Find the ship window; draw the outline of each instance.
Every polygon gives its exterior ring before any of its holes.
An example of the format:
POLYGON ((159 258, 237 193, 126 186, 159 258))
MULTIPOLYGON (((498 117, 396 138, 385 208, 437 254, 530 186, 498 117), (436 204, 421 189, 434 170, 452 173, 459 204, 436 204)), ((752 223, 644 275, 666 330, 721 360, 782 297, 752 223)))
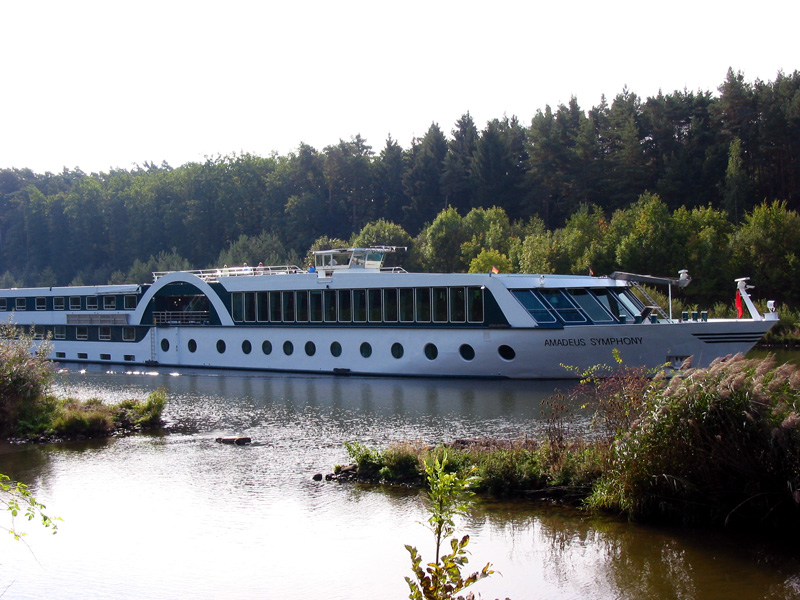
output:
POLYGON ((122 337, 123 341, 130 342, 135 340, 135 329, 132 327, 123 327, 122 332, 122 337))
POLYGON ((112 355, 103 353, 104 354, 100 354, 100 359, 103 360, 109 361, 111 360, 111 356, 112 355))
POLYGON ((100 326, 99 329, 99 339, 103 341, 107 341, 111 340, 111 328, 107 326, 100 326))
POLYGON ((511 290, 514 295, 537 323, 554 323, 556 319, 533 292, 529 290, 511 290))
POLYGON ((81 298, 76 296, 74 296, 69 298, 69 309, 72 310, 81 310, 81 298))
POLYGON ((335 357, 339 357, 342 353, 342 348, 340 343, 336 341, 335 341, 331 343, 330 348, 331 355, 335 357))
POLYGON ((97 310, 98 308, 98 300, 96 296, 90 296, 86 297, 86 309, 89 310, 97 310))
POLYGON ((64 326, 55 326, 54 331, 54 339, 61 340, 66 339, 66 327, 64 326))
POLYGON ((368 292, 368 302, 369 310, 368 308, 369 320, 371 322, 381 322, 382 318, 382 289, 370 289, 368 292))
POLYGON ((392 288, 384 289, 384 320, 388 322, 396 322, 398 319, 397 289, 392 288))
POLYGON ((281 292, 274 291, 269 293, 269 302, 270 310, 269 308, 270 321, 275 322, 280 322, 282 310, 281 309, 281 292))
POLYGON ((26 309, 26 298, 16 298, 15 306, 15 310, 20 311, 25 311, 26 309))
POLYGON ((432 343, 427 343, 424 348, 424 353, 426 357, 430 360, 435 360, 438 356, 438 348, 432 343))
POLYGON ((298 291, 296 294, 296 302, 297 322, 308 322, 309 318, 309 313, 308 292, 304 291, 298 291))
POLYGON ((447 322, 448 318, 448 289, 441 287, 434 287, 432 291, 433 318, 434 322, 447 322))
POLYGON ((615 321, 605 310, 593 295, 586 289, 571 289, 566 291, 574 302, 578 304, 594 323, 607 323, 615 321))
POLYGON ((310 316, 312 322, 322 322, 322 290, 314 290, 310 292, 310 316))
POLYGON ((133 310, 136 308, 137 300, 136 295, 124 295, 124 310, 133 310))
POLYGON ((638 306, 636 300, 631 296, 629 292, 625 291, 609 290, 611 294, 615 296, 620 302, 628 310, 631 315, 639 315, 643 307, 638 306))
POLYGON ((252 346, 250 341, 248 340, 244 340, 241 345, 242 351, 244 354, 248 355, 250 354, 252 350, 252 346))
POLYGON ((161 348, 161 350, 165 352, 169 351, 170 345, 169 341, 166 339, 162 339, 160 344, 161 348))
POLYGON ((86 353, 80 352, 77 354, 77 358, 80 359, 88 359, 88 354, 86 353))
POLYGON ((353 321, 358 322, 366 322, 366 291, 362 289, 357 289, 352 291, 352 307, 353 321))
POLYGON ((394 358, 399 359, 404 355, 404 349, 401 343, 394 343, 391 347, 391 353, 394 358))
POLYGON ((339 322, 347 322, 351 321, 351 293, 347 290, 339 290, 339 322))
POLYGON ((414 322, 414 290, 410 288, 399 289, 399 320, 402 322, 414 322))
POLYGON ((0 298, 0 311, 7 311, 7 300, 6 298, 2 298, 1 300, 0 298))
POLYGON ((369 358, 370 357, 372 353, 372 349, 371 345, 367 342, 363 342, 360 347, 360 351, 361 355, 365 358, 369 358))
POLYGON ((336 290, 326 290, 323 292, 324 308, 324 318, 325 322, 336 322, 336 290))
POLYGON ((135 355, 126 355, 128 354, 124 355, 124 361, 129 362, 134 362, 135 360, 135 355))
POLYGON ((254 322, 256 318, 255 313, 256 306, 255 301, 255 292, 245 292, 243 296, 244 322, 254 322))
POLYGON ((469 322, 474 323, 482 323, 484 320, 484 312, 483 289, 478 287, 467 288, 467 317, 469 322))
POLYGON ((515 351, 510 346, 506 345, 502 345, 498 347, 498 355, 505 360, 510 361, 514 359, 516 355, 515 351))
POLYGON ((271 354, 272 350, 272 345, 270 341, 269 340, 265 340, 262 344, 262 351, 264 355, 268 355, 271 354))
POLYGON ((65 308, 65 298, 63 297, 54 297, 53 300, 53 306, 54 310, 64 310, 65 308))
POLYGON ((459 352, 462 358, 467 361, 472 361, 475 357, 475 350, 471 345, 467 344, 462 344, 459 348, 459 352))
POLYGON ((466 318, 466 304, 465 291, 463 287, 454 287, 450 289, 450 322, 465 322, 466 318))
POLYGON ((268 292, 257 292, 257 318, 258 322, 269 322, 269 296, 268 292))
POLYGON ((316 347, 313 341, 307 341, 304 348, 307 355, 309 356, 313 356, 316 351, 316 347))
POLYGON ((116 310, 116 296, 105 296, 103 300, 103 310, 116 310))
POLYGON ((416 288, 416 311, 417 309, 416 320, 419 322, 430 322, 431 318, 431 309, 430 288, 416 288))
POLYGON ((243 299, 241 293, 232 293, 232 317, 235 322, 241 322, 243 319, 243 299))
POLYGON ((582 323, 586 322, 586 317, 576 308, 565 294, 561 290, 555 289, 544 289, 538 291, 551 307, 552 307, 565 323, 582 323))
POLYGON ((55 354, 56 358, 60 358, 62 359, 66 358, 66 353, 64 352, 56 352, 55 354))
POLYGON ((225 341, 220 339, 216 343, 216 348, 218 352, 218 353, 223 354, 226 350, 226 345, 225 341))
POLYGON ((46 310, 46 298, 44 297, 37 297, 35 301, 35 307, 37 311, 41 311, 46 310))
POLYGON ((80 326, 76 327, 76 339, 79 340, 87 340, 88 338, 88 327, 84 326, 80 326))
POLYGON ((192 339, 190 339, 187 344, 187 346, 188 350, 192 353, 196 352, 197 348, 197 344, 196 340, 192 339))
POLYGON ((293 352, 293 343, 290 341, 285 341, 283 345, 283 350, 284 352, 287 356, 292 354, 293 352))
POLYGON ((35 325, 37 326, 34 326, 34 339, 37 340, 42 340, 44 337, 44 326, 39 325, 35 325))
POLYGON ((284 291, 282 294, 282 306, 283 322, 294 322, 295 320, 294 292, 290 291, 284 291))

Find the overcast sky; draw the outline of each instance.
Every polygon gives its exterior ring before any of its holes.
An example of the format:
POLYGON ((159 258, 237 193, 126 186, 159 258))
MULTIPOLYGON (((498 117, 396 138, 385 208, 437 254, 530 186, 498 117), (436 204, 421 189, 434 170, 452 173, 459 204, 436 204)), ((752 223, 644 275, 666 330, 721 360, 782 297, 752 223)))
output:
POLYGON ((717 92, 730 66, 748 80, 773 81, 780 69, 788 74, 800 68, 799 0, 725 1, 516 1, 302 1, 101 0, 96 2, 60 0, 0 0, 0 168, 27 167, 40 173, 78 167, 89 173, 165 160, 173 166, 231 153, 287 154, 304 142, 320 149, 360 133, 378 154, 390 134, 405 149, 435 121, 448 136, 458 118, 469 110, 480 130, 490 119, 516 115, 527 126, 537 110, 567 102, 575 95, 584 111, 599 103, 602 93, 610 100, 625 87, 643 97, 685 89, 717 92))

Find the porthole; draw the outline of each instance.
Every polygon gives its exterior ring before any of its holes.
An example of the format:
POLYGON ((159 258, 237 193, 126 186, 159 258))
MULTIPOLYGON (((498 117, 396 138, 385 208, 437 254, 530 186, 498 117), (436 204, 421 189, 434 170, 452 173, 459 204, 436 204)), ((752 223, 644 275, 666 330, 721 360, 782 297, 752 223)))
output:
POLYGON ((293 343, 290 341, 285 341, 283 345, 283 350, 286 355, 291 355, 293 352, 293 343))
POLYGON ((394 343, 391 348, 391 353, 394 358, 399 359, 404 355, 404 349, 401 343, 394 343))
POLYGON ((515 351, 510 346, 506 345, 502 345, 498 347, 498 352, 501 358, 505 360, 510 361, 514 359, 516 355, 515 351))
POLYGON ((187 344, 188 350, 192 353, 196 352, 197 348, 197 343, 194 339, 190 339, 187 344))
POLYGON ((166 339, 162 339, 160 344, 162 351, 166 352, 169 351, 170 345, 169 341, 166 339))
POLYGON ((438 348, 433 343, 429 343, 425 345, 424 350, 425 356, 430 360, 435 360, 438 356, 438 348))
POLYGON ((342 348, 340 343, 335 341, 331 343, 330 349, 331 355, 335 357, 339 357, 340 356, 342 352, 342 348))
POLYGON ((467 361, 472 361, 475 357, 475 350, 471 345, 467 344, 462 344, 459 349, 459 352, 462 358, 467 361))
POLYGON ((360 347, 360 351, 361 355, 365 358, 369 358, 370 357, 372 353, 372 349, 371 345, 367 342, 363 342, 360 347))
POLYGON ((272 350, 272 345, 270 341, 269 340, 265 340, 262 344, 262 350, 263 354, 267 355, 271 354, 272 350))
POLYGON ((216 346, 218 353, 223 354, 226 350, 226 345, 224 341, 220 339, 220 340, 217 341, 216 346))
POLYGON ((307 341, 305 345, 305 351, 308 356, 312 356, 316 353, 316 348, 314 342, 310 341, 307 341))
POLYGON ((245 354, 250 354, 252 350, 252 346, 250 341, 246 340, 245 339, 242 343, 242 352, 245 354))

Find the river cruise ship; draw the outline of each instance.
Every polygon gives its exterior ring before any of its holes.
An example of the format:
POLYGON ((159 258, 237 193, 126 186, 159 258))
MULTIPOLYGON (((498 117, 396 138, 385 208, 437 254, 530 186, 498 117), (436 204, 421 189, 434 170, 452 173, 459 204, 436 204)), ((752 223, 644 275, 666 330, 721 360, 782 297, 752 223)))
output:
POLYGON ((316 251, 314 266, 244 267, 157 273, 149 284, 0 289, 0 317, 16 325, 32 328, 36 339, 50 339, 53 361, 118 365, 251 370, 355 375, 553 379, 574 377, 577 373, 564 365, 584 369, 598 364, 615 365, 614 349, 626 365, 676 368, 691 356, 693 366, 706 366, 717 357, 749 351, 779 319, 773 305, 761 315, 750 298, 746 279, 736 280, 736 292, 747 318, 710 320, 705 313, 675 315, 656 304, 643 286, 665 284, 670 292, 691 280, 684 271, 675 279, 616 273, 603 277, 517 274, 415 273, 384 266, 384 259, 396 247, 372 247, 316 251))

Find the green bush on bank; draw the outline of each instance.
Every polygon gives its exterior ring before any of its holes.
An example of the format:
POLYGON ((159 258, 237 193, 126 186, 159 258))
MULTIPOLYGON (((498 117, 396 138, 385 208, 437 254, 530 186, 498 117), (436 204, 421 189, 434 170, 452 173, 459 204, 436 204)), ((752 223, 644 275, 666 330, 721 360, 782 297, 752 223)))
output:
POLYGON ((715 361, 708 369, 690 369, 667 380, 656 380, 647 388, 636 420, 615 438, 612 448, 613 456, 609 467, 597 483, 589 500, 590 506, 621 511, 634 518, 658 518, 691 523, 713 522, 720 524, 739 522, 770 524, 775 526, 800 525, 800 372, 792 364, 776 365, 775 359, 749 360, 738 355, 715 361))
POLYGON ((50 340, 35 340, 32 332, 10 324, 0 324, 0 434, 6 436, 39 437, 43 436, 92 437, 107 435, 115 431, 154 428, 161 426, 163 410, 167 402, 166 393, 162 390, 152 392, 145 401, 126 400, 116 404, 107 404, 99 399, 91 399, 83 402, 73 399, 59 399, 47 393, 55 377, 53 365, 49 360, 50 340))
POLYGON ((651 379, 641 370, 624 368, 613 376, 586 380, 576 392, 584 401, 584 407, 594 412, 592 436, 571 436, 562 430, 564 402, 548 400, 552 412, 548 417, 547 433, 542 439, 503 443, 485 441, 434 447, 401 443, 379 451, 360 444, 347 446, 360 474, 369 473, 368 479, 422 484, 425 465, 447 453, 447 468, 461 474, 472 471, 475 476, 475 490, 500 495, 534 493, 584 501, 588 507, 619 512, 633 519, 664 520, 688 524, 759 525, 775 530, 800 530, 800 371, 791 364, 777 365, 774 357, 748 360, 740 355, 717 360, 707 369, 685 369, 669 379, 660 375, 651 379))

